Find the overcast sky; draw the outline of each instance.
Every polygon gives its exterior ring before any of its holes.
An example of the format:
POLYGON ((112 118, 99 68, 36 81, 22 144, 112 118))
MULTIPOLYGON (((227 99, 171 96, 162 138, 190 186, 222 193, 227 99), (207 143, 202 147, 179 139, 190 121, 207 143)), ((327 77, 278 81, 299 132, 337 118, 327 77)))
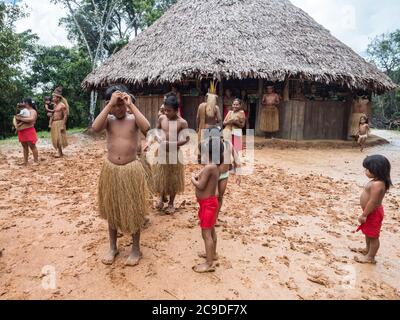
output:
MULTIPOLYGON (((387 32, 393 31, 400 28, 400 0, 395 0, 291 0, 292 3, 301 8, 309 14, 319 23, 332 32, 332 34, 351 47, 357 52, 363 55, 369 42, 377 35, 387 32)), ((40 36, 40 43, 48 46, 60 44, 60 45, 71 46, 64 29, 58 26, 58 22, 60 18, 66 15, 66 10, 60 5, 51 4, 49 0, 22 0, 21 2, 29 6, 30 16, 27 18, 18 22, 17 27, 18 31, 29 29, 40 36)))

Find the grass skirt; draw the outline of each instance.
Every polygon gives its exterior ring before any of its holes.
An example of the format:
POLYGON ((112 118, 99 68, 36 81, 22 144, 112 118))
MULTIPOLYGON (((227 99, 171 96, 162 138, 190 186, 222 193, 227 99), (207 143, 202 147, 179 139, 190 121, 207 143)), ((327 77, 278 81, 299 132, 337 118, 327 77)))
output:
POLYGON ((64 123, 62 119, 58 121, 54 121, 52 122, 51 131, 51 138, 52 144, 55 149, 62 148, 64 148, 68 146, 66 130, 62 132, 61 130, 64 126, 64 123))
POLYGON ((146 172, 140 160, 138 160, 122 166, 113 164, 109 160, 105 160, 100 175, 98 190, 98 197, 99 213, 102 218, 107 220, 112 227, 126 233, 133 234, 140 230, 144 223, 148 208, 149 191, 146 179, 146 172))
POLYGON ((279 112, 278 108, 274 107, 275 108, 263 108, 261 112, 260 121, 260 130, 266 132, 278 132, 279 130, 279 112))
MULTIPOLYGON (((157 194, 162 195, 169 195, 183 193, 185 188, 184 165, 179 162, 179 159, 177 164, 155 164, 153 168, 154 178, 154 189, 157 194)), ((168 162, 169 158, 169 154, 166 152, 168 162)), ((179 154, 182 152, 179 150, 179 154)))

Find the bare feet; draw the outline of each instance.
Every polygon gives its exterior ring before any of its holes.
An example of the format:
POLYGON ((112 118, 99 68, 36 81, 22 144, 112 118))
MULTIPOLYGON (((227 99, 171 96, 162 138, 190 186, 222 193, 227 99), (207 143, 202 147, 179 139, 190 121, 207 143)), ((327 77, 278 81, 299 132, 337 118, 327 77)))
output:
POLYGON ((137 266, 142 257, 142 253, 140 252, 139 254, 134 252, 132 252, 128 258, 125 263, 125 266, 137 266))
POLYGON ((41 164, 37 161, 33 163, 33 166, 38 166, 41 164))
POLYGON ((214 266, 207 263, 203 263, 205 264, 200 264, 192 267, 193 271, 197 273, 206 273, 215 272, 215 270, 214 266))
POLYGON ((106 265, 112 265, 114 262, 116 257, 119 253, 118 250, 110 250, 104 257, 102 260, 102 263, 106 265))
POLYGON ((163 210, 164 206, 164 202, 161 200, 160 200, 157 205, 156 208, 156 209, 160 211, 163 210))
POLYGON ((367 256, 365 257, 360 257, 362 258, 355 256, 354 259, 357 263, 364 264, 375 264, 378 262, 373 258, 371 258, 367 256))
POLYGON ((169 205, 167 209, 166 208, 165 212, 167 215, 171 215, 175 213, 176 209, 175 208, 173 205, 169 205))
MULTIPOLYGON (((205 253, 200 253, 202 252, 198 253, 198 255, 201 259, 202 258, 206 259, 207 257, 205 253)), ((219 259, 218 253, 217 255, 216 253, 213 260, 216 261, 220 260, 219 259)))
POLYGON ((349 248, 352 252, 359 253, 365 256, 367 255, 369 251, 367 249, 363 248, 349 248))

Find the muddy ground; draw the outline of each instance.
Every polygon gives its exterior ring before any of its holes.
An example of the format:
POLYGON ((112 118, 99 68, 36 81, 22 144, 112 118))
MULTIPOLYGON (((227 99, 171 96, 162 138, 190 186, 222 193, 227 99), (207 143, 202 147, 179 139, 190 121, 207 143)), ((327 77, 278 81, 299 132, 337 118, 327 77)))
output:
POLYGON ((98 175, 106 152, 104 140, 78 135, 71 136, 65 159, 53 159, 54 152, 46 139, 41 139, 39 145, 41 166, 18 167, 17 163, 21 160, 22 150, 17 143, 0 144, 0 299, 400 299, 400 293, 400 190, 400 135, 386 132, 376 132, 389 140, 392 144, 369 148, 362 154, 358 149, 346 148, 264 148, 255 150, 255 166, 253 175, 243 177, 240 189, 231 181, 229 185, 222 214, 223 226, 217 229, 220 260, 215 273, 202 275, 194 273, 191 268, 196 263, 202 262, 196 255, 203 247, 197 216, 197 203, 189 180, 192 173, 200 168, 192 165, 186 168, 186 192, 177 198, 178 212, 172 216, 166 216, 152 209, 150 213, 150 225, 142 233, 142 249, 144 256, 139 266, 133 268, 123 266, 129 251, 130 239, 127 235, 119 239, 120 254, 113 266, 104 266, 100 260, 108 245, 107 223, 97 217, 96 191, 98 175), (357 264, 349 247, 363 245, 363 235, 354 233, 359 213, 359 195, 367 179, 363 174, 362 161, 367 154, 383 153, 392 161, 395 186, 385 199, 386 216, 381 237, 382 246, 375 266, 357 264))

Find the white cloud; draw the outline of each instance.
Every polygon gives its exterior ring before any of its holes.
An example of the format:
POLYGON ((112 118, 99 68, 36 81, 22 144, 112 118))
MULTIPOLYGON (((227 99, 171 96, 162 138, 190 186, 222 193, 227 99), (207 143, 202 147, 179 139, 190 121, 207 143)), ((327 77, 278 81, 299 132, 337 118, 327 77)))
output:
POLYGON ((374 0, 291 0, 292 3, 305 11, 319 23, 329 30, 336 37, 360 54, 364 55, 366 49, 371 40, 376 36, 383 33, 390 32, 400 28, 400 1, 396 0, 382 0, 378 1, 374 0))
MULTIPOLYGON (((360 54, 364 53, 369 43, 375 36, 386 32, 390 32, 400 28, 400 1, 395 0, 290 0, 293 4, 303 9, 319 23, 332 32, 333 35, 360 54)), ((29 28, 39 35, 40 39, 40 43, 48 46, 60 44, 70 47, 72 44, 67 38, 67 33, 63 28, 58 26, 60 18, 66 16, 67 12, 63 6, 50 3, 50 0, 25 0, 21 1, 30 7, 30 16, 26 19, 20 21, 16 24, 19 32, 29 28)))
POLYGON ((25 30, 30 29, 40 37, 40 44, 48 46, 61 45, 71 47, 72 43, 67 38, 67 33, 65 29, 59 26, 59 22, 60 18, 65 17, 67 13, 63 6, 53 4, 48 0, 24 0, 20 2, 27 5, 29 14, 27 18, 21 20, 16 23, 17 31, 21 32, 25 30))

